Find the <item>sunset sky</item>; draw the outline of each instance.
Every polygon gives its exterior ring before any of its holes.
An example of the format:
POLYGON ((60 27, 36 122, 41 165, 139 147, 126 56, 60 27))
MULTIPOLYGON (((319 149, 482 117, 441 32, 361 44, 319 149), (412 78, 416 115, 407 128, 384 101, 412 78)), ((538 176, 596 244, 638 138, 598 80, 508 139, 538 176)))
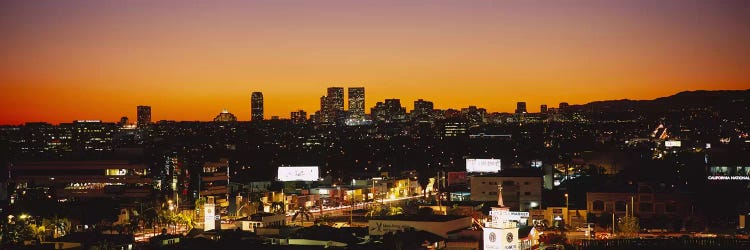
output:
POLYGON ((606 99, 651 99, 687 90, 750 89, 750 1, 677 0, 671 1, 516 1, 466 0, 432 1, 417 0, 341 1, 304 0, 228 1, 5 1, 0 2, 0 124, 21 124, 28 121, 65 122, 80 119, 118 120, 123 115, 135 121, 136 105, 152 105, 153 120, 210 120, 225 107, 241 120, 250 120, 250 92, 261 91, 265 96, 266 119, 274 115, 286 118, 292 110, 303 109, 311 114, 319 109, 319 100, 328 86, 366 87, 366 110, 386 98, 400 98, 409 111, 417 98, 433 101, 436 108, 458 108, 475 105, 491 111, 512 112, 517 101, 526 101, 531 112, 538 112, 540 103, 555 107, 562 101, 577 104, 606 99))

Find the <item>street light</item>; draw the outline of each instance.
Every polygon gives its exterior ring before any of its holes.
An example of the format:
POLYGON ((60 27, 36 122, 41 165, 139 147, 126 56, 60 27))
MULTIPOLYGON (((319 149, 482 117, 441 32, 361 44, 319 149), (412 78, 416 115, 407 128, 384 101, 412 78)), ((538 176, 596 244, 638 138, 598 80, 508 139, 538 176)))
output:
POLYGON ((564 221, 566 225, 569 223, 569 218, 568 218, 570 214, 569 211, 569 197, 568 193, 566 193, 564 194, 565 198, 566 208, 566 213, 564 217, 565 218, 564 221))

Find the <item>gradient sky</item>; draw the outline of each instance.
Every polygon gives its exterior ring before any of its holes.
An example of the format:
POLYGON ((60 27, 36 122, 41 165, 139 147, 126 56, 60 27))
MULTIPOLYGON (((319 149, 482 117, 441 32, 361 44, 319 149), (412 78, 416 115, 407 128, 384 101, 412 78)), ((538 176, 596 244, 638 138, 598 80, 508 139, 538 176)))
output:
POLYGON ((67 122, 78 119, 118 120, 123 115, 135 120, 136 105, 152 105, 153 120, 210 120, 225 107, 242 120, 250 120, 249 98, 252 91, 264 92, 266 116, 288 117, 290 112, 300 108, 312 113, 319 108, 319 99, 329 86, 366 86, 366 109, 386 98, 399 98, 410 111, 416 98, 432 100, 437 108, 459 108, 474 104, 492 111, 511 112, 517 101, 527 101, 530 111, 537 112, 541 103, 555 108, 562 100, 574 104, 607 99, 651 99, 687 90, 750 89, 750 1, 675 0, 671 1, 501 1, 479 0, 425 1, 421 0, 375 1, 270 0, 260 1, 5 1, 0 2, 0 124, 20 124, 28 121, 67 122))

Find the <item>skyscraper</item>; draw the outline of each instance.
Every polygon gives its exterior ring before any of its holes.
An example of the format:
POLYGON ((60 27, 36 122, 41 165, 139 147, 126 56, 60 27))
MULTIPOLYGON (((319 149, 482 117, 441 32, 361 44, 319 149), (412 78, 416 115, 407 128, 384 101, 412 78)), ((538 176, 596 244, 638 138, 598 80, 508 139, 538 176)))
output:
POLYGON ((430 122, 433 118, 434 106, 433 102, 424 100, 423 99, 419 99, 414 102, 414 109, 411 114, 411 119, 420 122, 430 122))
POLYGON ((307 113, 303 110, 299 109, 301 110, 291 112, 290 116, 290 120, 294 123, 297 124, 301 124, 306 122, 307 117, 307 113))
POLYGON ((540 108, 540 113, 546 113, 548 112, 548 108, 546 104, 542 104, 540 108))
POLYGON ((522 114, 527 113, 526 104, 526 102, 517 102, 517 107, 515 111, 516 114, 522 114))
POLYGON ((224 109, 223 111, 214 118, 214 122, 233 122, 237 121, 237 120, 236 116, 224 109))
POLYGON ((329 87, 327 90, 327 98, 328 104, 331 110, 343 111, 344 109, 344 88, 342 87, 329 87))
POLYGON ((344 112, 344 87, 329 87, 327 90, 327 95, 322 97, 321 98, 321 108, 320 113, 319 122, 328 123, 338 123, 342 121, 345 117, 343 116, 344 112))
POLYGON ((393 122, 402 122, 406 120, 406 108, 401 106, 400 99, 386 99, 385 102, 380 102, 376 103, 375 107, 371 108, 371 114, 373 121, 378 121, 390 123, 393 122))
POLYGON ((262 92, 252 92, 251 97, 251 120, 254 121, 262 121, 264 118, 264 105, 263 96, 262 92))
POLYGON ((364 120, 365 112, 365 91, 364 87, 348 87, 348 102, 349 120, 357 122, 364 120))
POLYGON ((151 123, 151 107, 149 106, 137 106, 137 126, 140 127, 151 123))

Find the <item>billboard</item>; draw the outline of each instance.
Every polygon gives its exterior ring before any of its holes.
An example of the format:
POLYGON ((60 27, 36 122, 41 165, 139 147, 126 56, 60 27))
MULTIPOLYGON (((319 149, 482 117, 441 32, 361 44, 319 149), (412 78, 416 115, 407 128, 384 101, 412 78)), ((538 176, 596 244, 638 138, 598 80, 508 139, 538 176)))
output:
POLYGON ((319 178, 319 173, 318 166, 292 166, 288 167, 278 167, 278 181, 317 181, 319 178))
POLYGON ((467 172, 448 172, 447 175, 447 182, 448 186, 450 186, 460 184, 467 184, 467 172))
POLYGON ((681 147, 681 141, 677 141, 674 140, 670 141, 665 141, 665 147, 681 147))
POLYGON ((710 180, 750 180, 750 166, 711 166, 708 168, 707 179, 710 180))
POLYGON ((501 159, 466 159, 466 166, 467 172, 474 173, 479 172, 490 173, 499 172, 501 169, 501 159))

